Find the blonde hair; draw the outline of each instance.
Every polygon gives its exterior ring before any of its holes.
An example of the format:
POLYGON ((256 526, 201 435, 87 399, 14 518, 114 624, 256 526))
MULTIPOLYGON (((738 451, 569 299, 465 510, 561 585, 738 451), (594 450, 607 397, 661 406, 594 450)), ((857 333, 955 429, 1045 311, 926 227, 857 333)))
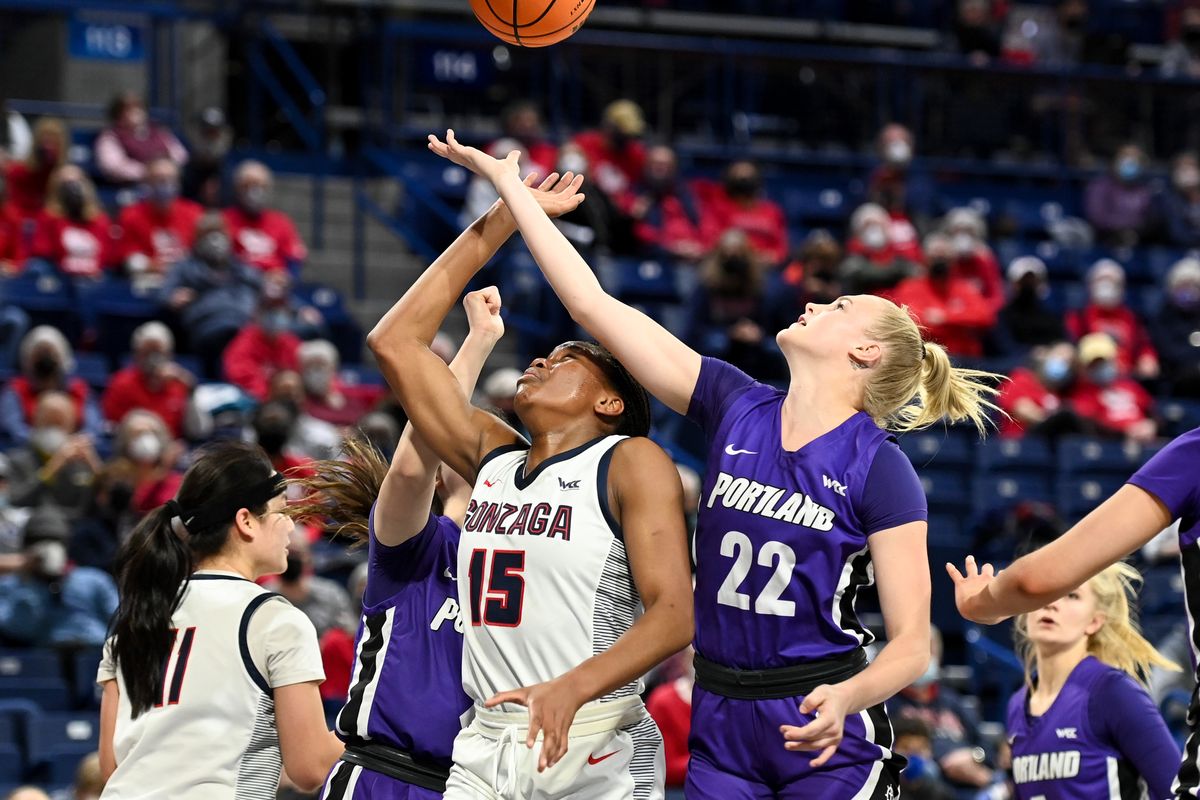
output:
MULTIPOLYGON (((1144 684, 1151 667, 1158 666, 1174 671, 1181 671, 1181 667, 1163 655, 1141 635, 1135 612, 1130 602, 1130 597, 1136 597, 1137 587, 1142 581, 1140 573, 1126 562, 1117 562, 1091 578, 1086 584, 1095 596, 1096 612, 1105 618, 1100 629, 1088 637, 1088 653, 1099 660, 1128 674, 1144 684)), ((1026 683, 1032 687, 1032 675, 1036 660, 1036 649, 1028 634, 1028 614, 1022 614, 1015 619, 1014 632, 1017 651, 1025 666, 1026 683)))
POLYGON ((32 170, 47 167, 58 167, 67 163, 70 140, 69 130, 63 120, 53 117, 42 117, 34 124, 33 135, 35 147, 31 149, 26 161, 27 166, 32 170), (56 163, 52 165, 42 165, 38 159, 38 149, 36 143, 47 134, 57 136, 59 146, 56 163))
POLYGON ((936 343, 924 341, 920 330, 907 309, 888 302, 886 309, 868 329, 867 335, 882 344, 883 353, 879 362, 871 371, 866 383, 863 409, 883 428, 902 433, 926 427, 944 419, 954 422, 970 420, 982 435, 987 432, 988 411, 1000 411, 990 398, 999 392, 991 383, 1003 380, 1001 376, 984 371, 954 367, 945 349, 936 343))
POLYGON ((104 213, 97 196, 94 184, 83 170, 72 164, 63 164, 54 170, 48 182, 45 209, 50 215, 58 217, 65 217, 66 213, 58 196, 58 190, 63 181, 63 173, 69 171, 78 173, 77 181, 82 185, 84 199, 83 214, 83 219, 89 222, 104 213))

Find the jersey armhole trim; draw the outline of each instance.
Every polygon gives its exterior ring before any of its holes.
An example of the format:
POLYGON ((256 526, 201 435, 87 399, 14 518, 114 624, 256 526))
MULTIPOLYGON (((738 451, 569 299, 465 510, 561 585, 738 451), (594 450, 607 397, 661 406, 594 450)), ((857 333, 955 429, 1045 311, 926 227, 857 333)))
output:
POLYGON ((239 627, 239 649, 243 664, 250 678, 264 694, 274 695, 270 685, 254 663, 251 657, 248 639, 248 630, 250 622, 255 612, 268 601, 274 598, 282 598, 280 594, 273 592, 266 592, 252 599, 244 610, 239 627))
POLYGON ((528 450, 530 446, 515 442, 510 444, 498 446, 483 456, 477 467, 477 473, 481 472, 488 463, 498 457, 507 453, 528 450))
POLYGON ((597 470, 597 498, 600 509, 605 520, 609 526, 614 536, 619 540, 624 541, 623 529, 612 512, 609 501, 608 480, 610 467, 614 452, 621 442, 617 442, 614 446, 608 449, 600 458, 597 470))

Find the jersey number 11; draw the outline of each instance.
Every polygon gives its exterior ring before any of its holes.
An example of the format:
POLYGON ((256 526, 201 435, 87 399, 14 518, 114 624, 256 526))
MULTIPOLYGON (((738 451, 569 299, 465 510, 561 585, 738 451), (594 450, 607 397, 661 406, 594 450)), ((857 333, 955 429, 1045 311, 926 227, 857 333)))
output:
POLYGON ((163 695, 154 707, 179 704, 183 681, 195 636, 196 628, 192 626, 184 630, 181 638, 179 629, 174 628, 170 629, 171 643, 171 650, 164 666, 163 685, 163 695), (177 655, 174 660, 174 669, 170 671, 172 657, 177 651, 177 655))

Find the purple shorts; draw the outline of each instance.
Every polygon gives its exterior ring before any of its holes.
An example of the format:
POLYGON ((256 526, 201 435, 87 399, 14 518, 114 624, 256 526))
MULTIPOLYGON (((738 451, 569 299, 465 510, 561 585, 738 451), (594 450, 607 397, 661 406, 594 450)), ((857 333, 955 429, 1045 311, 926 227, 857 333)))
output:
POLYGON ((326 780, 325 786, 317 796, 329 800, 364 800, 369 797, 373 800, 441 800, 442 793, 412 785, 380 773, 339 760, 334 766, 326 780))
POLYGON ((689 744, 690 756, 685 791, 688 800, 707 798, 726 800, 797 800, 815 798, 846 800, 892 800, 900 796, 899 775, 907 760, 892 752, 893 731, 882 704, 845 718, 844 737, 835 754, 820 769, 809 766, 818 753, 787 751, 779 728, 781 724, 803 725, 814 719, 798 711, 804 696, 766 700, 746 700, 729 698, 694 687, 689 744))

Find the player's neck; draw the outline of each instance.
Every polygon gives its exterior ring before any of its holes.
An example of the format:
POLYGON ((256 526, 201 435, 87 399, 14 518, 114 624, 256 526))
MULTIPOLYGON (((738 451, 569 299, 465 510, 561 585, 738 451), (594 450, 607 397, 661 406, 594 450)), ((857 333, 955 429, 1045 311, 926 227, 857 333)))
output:
POLYGON ((526 460, 525 473, 529 474, 547 459, 580 446, 601 436, 605 435, 603 431, 598 431, 594 423, 589 420, 584 424, 579 422, 550 431, 531 433, 531 445, 526 460))
POLYGON ((857 412, 848 391, 843 391, 837 381, 821 375, 819 370, 799 370, 793 365, 789 387, 781 411, 781 445, 785 450, 795 451, 822 435, 838 427, 857 412))
POLYGON ((1083 638, 1080 642, 1070 646, 1057 649, 1039 648, 1036 658, 1037 672, 1037 685, 1034 695, 1048 702, 1052 701, 1062 689, 1075 667, 1088 656, 1087 639, 1083 638))
POLYGON ((228 555, 219 553, 199 562, 196 567, 196 571, 211 571, 231 573, 236 574, 248 580, 255 580, 259 577, 256 573, 252 564, 245 560, 234 555, 228 555))

